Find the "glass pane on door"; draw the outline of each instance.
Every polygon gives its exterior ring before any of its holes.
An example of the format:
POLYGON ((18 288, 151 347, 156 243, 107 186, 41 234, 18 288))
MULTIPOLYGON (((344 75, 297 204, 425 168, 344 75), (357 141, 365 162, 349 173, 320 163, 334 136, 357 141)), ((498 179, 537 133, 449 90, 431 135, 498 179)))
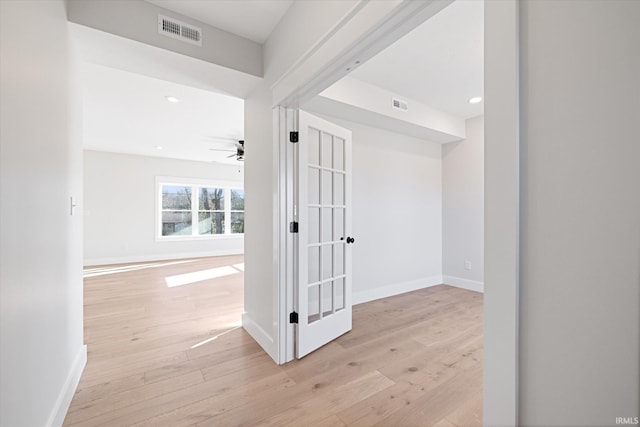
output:
POLYGON ((336 244, 334 247, 334 277, 339 277, 345 274, 345 270, 344 266, 345 264, 345 248, 344 244, 336 244))
POLYGON ((343 206, 345 203, 345 199, 344 195, 345 193, 344 188, 345 182, 344 178, 344 174, 335 172, 333 175, 333 197, 335 205, 343 206))
POLYGON ((342 279, 337 279, 334 283, 336 290, 335 303, 335 312, 344 309, 345 305, 345 280, 343 277, 342 279))
POLYGON ((345 208, 335 208, 334 211, 333 234, 333 240, 338 243, 342 238, 346 238, 345 233, 345 208))
POLYGON ((333 274, 333 245, 324 245, 322 248, 322 280, 326 280, 332 278, 333 274))
POLYGON ((320 262, 320 247, 317 246, 308 248, 308 283, 316 283, 320 281, 320 268, 319 270, 320 262))
POLYGON ((333 208, 322 208, 322 216, 321 220, 322 222, 321 226, 322 238, 322 242, 331 242, 333 239, 333 221, 332 214, 333 208))
POLYGON ((320 242, 320 208, 309 208, 308 227, 308 243, 313 244, 320 242))
POLYGON ((308 290, 309 307, 308 308, 308 322, 311 323, 320 319, 321 307, 320 308, 321 300, 321 293, 320 295, 321 285, 317 285, 315 286, 310 286, 308 290))
POLYGON ((345 166, 345 155, 344 148, 345 146, 343 138, 334 137, 333 158, 333 168, 337 170, 344 171, 345 169, 344 164, 345 166))
POLYGON ((333 282, 327 282, 322 285, 322 309, 323 317, 330 315, 333 311, 333 282))
POLYGON ((331 205, 333 198, 333 191, 332 172, 323 170, 322 173, 322 181, 321 185, 322 189, 322 205, 331 205))
POLYGON ((322 159, 322 166, 326 168, 332 168, 333 164, 332 154, 333 136, 329 134, 323 132, 322 135, 321 147, 322 159))
POLYGON ((311 165, 320 165, 320 133, 317 129, 309 128, 308 151, 308 163, 311 165))
POLYGON ((320 170, 310 167, 308 169, 308 203, 313 205, 314 204, 320 204, 320 170))

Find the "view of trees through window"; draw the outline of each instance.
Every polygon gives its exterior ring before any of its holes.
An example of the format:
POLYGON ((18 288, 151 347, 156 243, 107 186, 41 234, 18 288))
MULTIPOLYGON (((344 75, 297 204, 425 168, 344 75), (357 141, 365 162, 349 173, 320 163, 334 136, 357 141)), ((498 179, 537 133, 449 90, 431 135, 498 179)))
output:
POLYGON ((175 235, 191 235, 192 212, 191 199, 191 187, 176 186, 168 185, 163 185, 162 190, 162 236, 175 235))
POLYGON ((161 236, 192 236, 238 234, 244 233, 244 189, 195 185, 161 184, 161 236))
POLYGON ((224 234, 225 227, 224 196, 225 190, 222 188, 213 188, 201 187, 199 190, 199 205, 198 210, 199 234, 224 234))
POLYGON ((244 190, 240 189, 230 189, 231 197, 231 233, 244 233, 244 190))

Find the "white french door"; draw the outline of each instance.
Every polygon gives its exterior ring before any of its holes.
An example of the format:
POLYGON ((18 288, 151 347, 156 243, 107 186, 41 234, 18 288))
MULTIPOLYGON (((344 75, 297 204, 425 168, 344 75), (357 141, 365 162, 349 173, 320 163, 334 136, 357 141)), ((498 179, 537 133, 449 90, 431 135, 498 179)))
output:
POLYGON ((351 131, 300 110, 298 119, 299 137, 297 156, 297 184, 295 189, 298 229, 296 251, 297 265, 296 302, 298 313, 298 323, 296 329, 296 357, 300 358, 350 330, 352 326, 351 250, 354 239, 351 235, 351 131))

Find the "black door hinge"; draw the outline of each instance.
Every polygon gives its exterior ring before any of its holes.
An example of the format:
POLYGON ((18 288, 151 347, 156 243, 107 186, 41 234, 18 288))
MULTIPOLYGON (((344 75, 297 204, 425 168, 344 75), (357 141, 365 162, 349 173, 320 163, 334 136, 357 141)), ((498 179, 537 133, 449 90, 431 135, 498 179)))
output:
POLYGON ((290 323, 294 324, 298 324, 298 313, 294 311, 295 312, 290 313, 289 320, 290 323))
POLYGON ((295 222, 290 222, 290 226, 289 228, 291 233, 298 233, 298 222, 297 222, 293 221, 295 222))
POLYGON ((291 131, 289 137, 290 142, 295 143, 299 142, 299 132, 297 131, 291 131))

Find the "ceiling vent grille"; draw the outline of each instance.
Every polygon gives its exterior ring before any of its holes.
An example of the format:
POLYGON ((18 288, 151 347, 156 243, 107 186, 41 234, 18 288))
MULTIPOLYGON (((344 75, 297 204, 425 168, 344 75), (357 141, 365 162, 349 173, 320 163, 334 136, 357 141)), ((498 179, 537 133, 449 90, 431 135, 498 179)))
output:
POLYGON ((392 98, 392 106, 394 109, 406 112, 408 111, 408 103, 405 101, 396 98, 392 98))
POLYGON ((182 22, 173 18, 162 15, 158 15, 158 32, 163 35, 195 45, 202 46, 202 29, 182 22))

